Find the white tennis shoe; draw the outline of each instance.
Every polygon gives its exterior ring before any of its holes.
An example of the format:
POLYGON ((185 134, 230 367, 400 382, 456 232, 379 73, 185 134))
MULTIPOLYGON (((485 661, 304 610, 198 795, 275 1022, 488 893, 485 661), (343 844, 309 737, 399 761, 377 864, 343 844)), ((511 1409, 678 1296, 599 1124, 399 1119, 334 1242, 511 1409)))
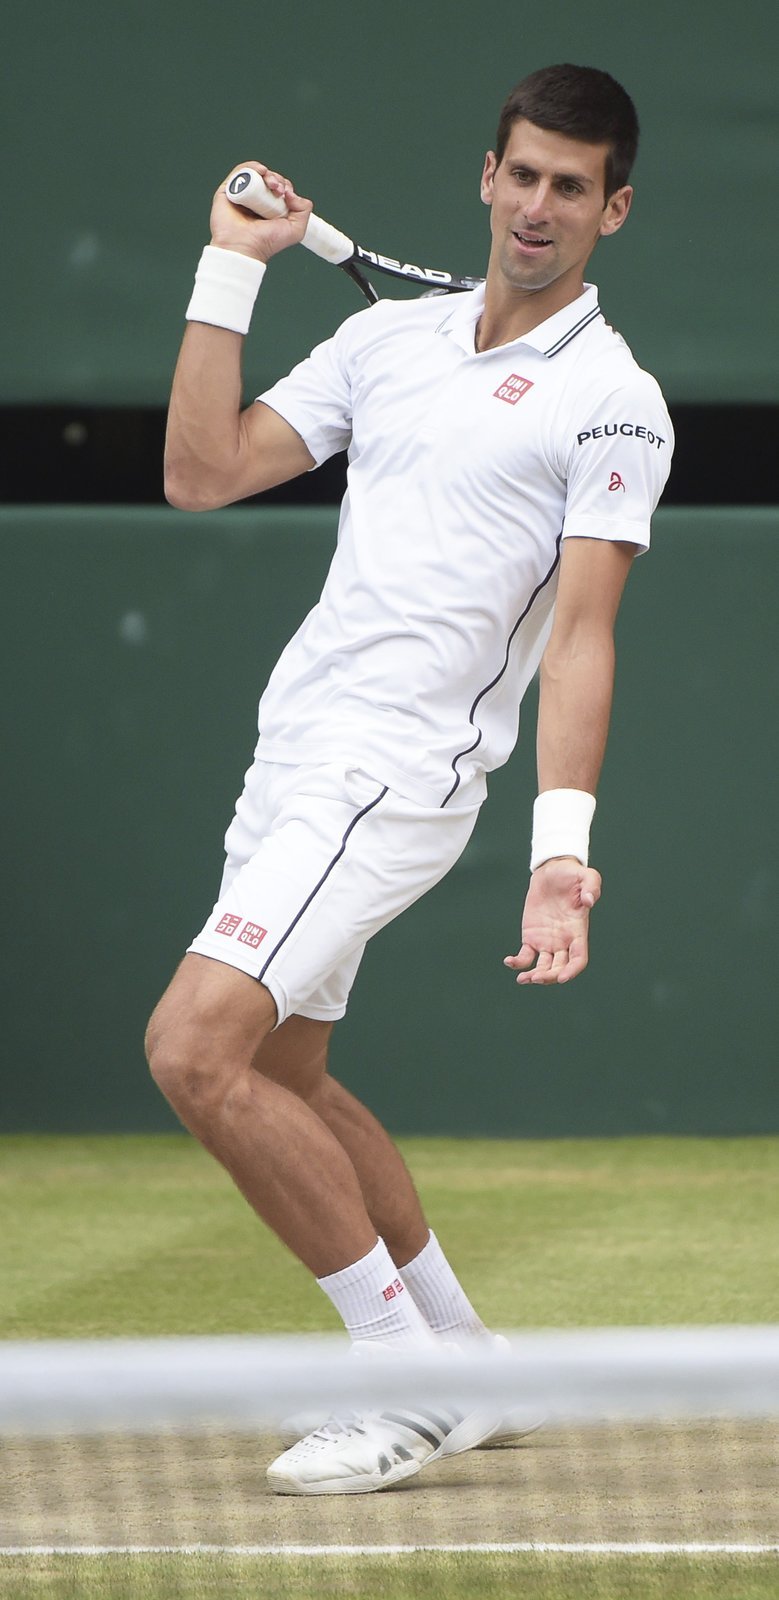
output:
POLYGON ((375 1492, 411 1477, 435 1460, 476 1447, 496 1426, 495 1417, 481 1412, 465 1416, 455 1411, 414 1407, 340 1419, 335 1417, 297 1441, 271 1464, 266 1475, 273 1491, 284 1494, 338 1494, 375 1492))

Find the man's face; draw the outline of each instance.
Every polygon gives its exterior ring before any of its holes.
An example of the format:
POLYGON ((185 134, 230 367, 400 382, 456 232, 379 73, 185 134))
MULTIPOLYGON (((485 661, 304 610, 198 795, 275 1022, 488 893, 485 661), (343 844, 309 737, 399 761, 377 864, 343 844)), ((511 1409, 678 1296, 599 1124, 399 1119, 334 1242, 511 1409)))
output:
POLYGON ((626 218, 633 192, 627 185, 606 200, 604 191, 607 145, 586 143, 540 128, 521 118, 513 126, 499 167, 493 152, 487 154, 481 185, 481 198, 491 206, 492 247, 490 257, 490 273, 499 275, 507 288, 533 292, 556 285, 578 289, 588 259, 599 237, 617 231, 626 218))

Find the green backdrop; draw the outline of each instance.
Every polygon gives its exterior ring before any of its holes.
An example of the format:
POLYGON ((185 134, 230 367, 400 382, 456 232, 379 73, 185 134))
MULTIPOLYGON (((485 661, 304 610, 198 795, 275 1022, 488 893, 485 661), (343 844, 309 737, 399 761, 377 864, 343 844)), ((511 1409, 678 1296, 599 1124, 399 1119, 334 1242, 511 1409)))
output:
MULTIPOLYGON (((334 1067, 396 1131, 546 1135, 658 1132, 778 1132, 776 909, 779 899, 774 792, 778 760, 775 604, 779 574, 777 512, 702 510, 657 514, 653 551, 636 565, 620 615, 617 696, 593 846, 606 887, 593 921, 593 958, 588 972, 562 992, 518 989, 500 961, 516 943, 525 884, 534 778, 532 703, 514 760, 497 775, 473 841, 450 878, 369 947, 347 1020, 335 1031, 334 1067)), ((173 1124, 144 1070, 141 1045, 146 1016, 212 902, 220 876, 222 836, 253 749, 257 695, 279 649, 317 594, 333 547, 334 511, 240 509, 200 518, 168 510, 51 508, 0 511, 3 571, 0 641, 4 669, 2 822, 4 843, 2 1128, 9 1129, 150 1129, 173 1124)))
MULTIPOLYGON (((565 59, 602 66, 624 81, 637 101, 644 132, 633 217, 622 234, 601 246, 591 268, 607 314, 674 400, 777 399, 779 370, 766 328, 775 293, 779 175, 775 149, 779 8, 762 0, 652 0, 651 5, 602 0, 596 7, 494 0, 484 13, 460 0, 397 0, 380 7, 340 0, 226 0, 217 5, 184 5, 178 0, 128 0, 121 8, 95 0, 38 0, 5 9, 0 71, 4 153, 3 249, 0 255, 0 400, 163 404, 214 188, 232 166, 253 156, 289 173, 322 213, 368 246, 409 259, 478 274, 485 261, 489 233, 477 186, 485 149, 492 144, 499 105, 514 81, 540 65, 565 59)), ((347 279, 298 250, 271 267, 247 354, 249 387, 260 389, 362 302, 347 279)))

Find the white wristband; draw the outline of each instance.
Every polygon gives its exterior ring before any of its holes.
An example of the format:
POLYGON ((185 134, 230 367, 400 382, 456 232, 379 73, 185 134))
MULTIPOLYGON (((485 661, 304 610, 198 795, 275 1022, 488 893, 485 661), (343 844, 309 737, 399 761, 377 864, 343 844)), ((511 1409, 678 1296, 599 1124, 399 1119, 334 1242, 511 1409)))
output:
POLYGON ((186 314, 186 319, 225 328, 243 335, 248 332, 253 308, 266 268, 265 263, 240 253, 207 245, 203 250, 197 270, 193 292, 186 314))
POLYGON ((575 789, 556 789, 543 792, 537 797, 534 804, 530 869, 533 871, 547 860, 558 857, 573 856, 586 866, 588 862, 589 834, 596 804, 595 798, 586 792, 575 789))

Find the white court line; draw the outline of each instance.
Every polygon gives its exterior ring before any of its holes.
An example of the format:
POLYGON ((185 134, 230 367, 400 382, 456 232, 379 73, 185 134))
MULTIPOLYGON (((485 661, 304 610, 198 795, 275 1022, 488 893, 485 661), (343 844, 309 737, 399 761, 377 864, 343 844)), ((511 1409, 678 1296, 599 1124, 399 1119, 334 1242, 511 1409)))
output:
POLYGON ((471 1543, 354 1545, 248 1545, 191 1544, 187 1545, 17 1546, 0 1547, 0 1557, 23 1556, 193 1555, 230 1555, 252 1557, 339 1556, 370 1557, 427 1553, 618 1555, 638 1556, 643 1555, 673 1556, 682 1555, 779 1555, 779 1544, 706 1542, 673 1543, 653 1542, 510 1542, 494 1543, 471 1543))

